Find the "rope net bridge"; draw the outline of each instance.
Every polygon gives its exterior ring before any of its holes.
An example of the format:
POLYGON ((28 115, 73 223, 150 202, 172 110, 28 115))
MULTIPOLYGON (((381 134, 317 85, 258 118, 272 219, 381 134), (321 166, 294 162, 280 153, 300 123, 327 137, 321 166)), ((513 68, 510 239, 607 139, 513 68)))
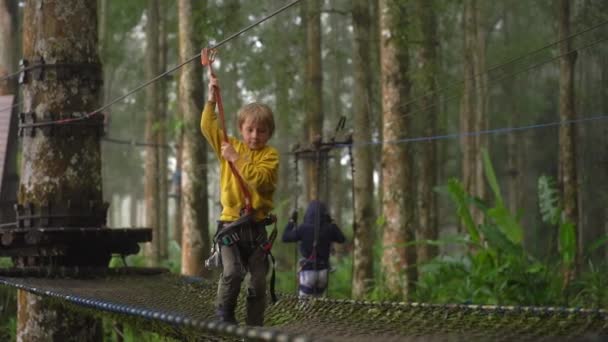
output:
MULTIPOLYGON (((88 275, 63 273, 63 277, 43 278, 44 274, 28 275, 25 271, 0 277, 0 284, 13 287, 93 310, 97 313, 119 315, 121 320, 135 321, 143 327, 183 340, 228 341, 233 340, 296 341, 513 341, 601 341, 608 338, 608 312, 604 310, 544 307, 519 307, 464 305, 449 305, 321 299, 302 300, 293 295, 281 295, 278 302, 267 307, 264 328, 258 328, 214 322, 215 282, 176 275, 160 270, 122 268, 88 275)), ((245 317, 244 298, 240 299, 236 318, 243 322, 245 317)))

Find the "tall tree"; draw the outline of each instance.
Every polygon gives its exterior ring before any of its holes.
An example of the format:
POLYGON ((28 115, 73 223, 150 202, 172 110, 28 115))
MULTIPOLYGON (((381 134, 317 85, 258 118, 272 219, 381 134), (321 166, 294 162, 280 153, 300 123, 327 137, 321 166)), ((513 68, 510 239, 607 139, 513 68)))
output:
MULTIPOLYGON (((510 210, 513 214, 522 207, 523 184, 522 179, 523 157, 521 151, 521 136, 514 132, 508 134, 507 139, 507 191, 508 197, 507 202, 510 210)), ((520 116, 518 102, 511 99, 519 98, 515 81, 511 76, 503 81, 503 90, 505 98, 509 99, 506 103, 508 115, 508 127, 514 127, 518 125, 520 116)), ((503 9, 503 19, 504 25, 503 29, 504 45, 509 47, 512 42, 512 32, 515 20, 512 7, 506 2, 503 9)), ((513 69, 508 71, 513 74, 513 69)))
MULTIPOLYGON (((24 100, 23 111, 34 116, 36 122, 45 122, 50 112, 56 120, 78 117, 81 113, 94 111, 99 105, 101 85, 93 81, 101 78, 101 69, 97 52, 97 8, 95 0, 64 0, 39 2, 25 1, 24 22, 29 23, 23 27, 23 57, 32 63, 41 57, 47 65, 62 63, 70 65, 88 65, 95 74, 86 80, 81 73, 75 72, 67 79, 50 76, 40 80, 29 77, 23 87, 24 100)), ((79 126, 86 133, 67 137, 64 130, 56 126, 55 134, 49 136, 38 131, 35 135, 29 135, 22 140, 22 168, 18 199, 19 205, 32 205, 36 208, 52 205, 53 211, 81 214, 82 211, 72 209, 82 204, 82 210, 90 205, 99 208, 103 207, 101 171, 100 140, 94 129, 79 126), (66 199, 73 199, 69 206, 66 199)), ((47 299, 20 290, 18 294, 17 341, 102 341, 101 322, 86 314, 71 311, 47 299)), ((87 256, 78 255, 76 263, 91 261, 96 257, 95 245, 87 250, 87 256)), ((42 262, 41 258, 28 258, 19 262, 26 264, 42 262)), ((105 215, 90 219, 100 226, 105 222, 105 215)), ((77 216, 72 216, 75 225, 82 222, 77 216)), ((50 67, 43 72, 55 72, 50 67)), ((93 123, 99 116, 89 118, 93 123)), ((30 266, 43 266, 38 263, 30 266)))
MULTIPOLYGON (((146 226, 152 228, 153 234, 153 239, 146 250, 146 254, 148 265, 153 266, 157 266, 160 261, 160 227, 159 214, 160 210, 159 191, 159 181, 160 177, 159 172, 158 144, 159 92, 159 88, 158 83, 154 82, 147 86, 146 91, 146 110, 145 141, 149 144, 146 148, 145 159, 144 184, 144 190, 146 226)), ((159 32, 158 28, 159 18, 159 4, 158 0, 148 0, 147 18, 146 27, 146 42, 145 73, 146 79, 151 79, 155 77, 159 74, 159 65, 158 40, 159 32)))
MULTIPOLYGON (((479 4, 477 0, 464 0, 464 15, 463 19, 464 31, 464 88, 461 106, 460 119, 461 132, 477 132, 487 129, 486 113, 488 104, 487 89, 487 77, 485 73, 485 31, 481 21, 479 4)), ((468 193, 483 199, 485 196, 486 190, 481 147, 487 147, 487 139, 484 135, 464 136, 461 141, 462 147, 462 174, 464 186, 468 193)), ((478 210, 473 210, 473 214, 477 223, 482 221, 482 213, 478 210)))
MULTIPOLYGON (((159 225, 159 254, 162 259, 168 257, 168 207, 168 155, 167 140, 168 96, 168 80, 164 78, 159 80, 158 115, 158 138, 157 143, 158 161, 159 211, 158 217, 159 225)), ((159 4, 159 36, 158 34, 159 71, 164 72, 167 68, 168 40, 167 42, 168 28, 168 18, 167 16, 168 6, 167 2, 161 1, 159 4)))
MULTIPOLYGON (((567 220, 575 225, 575 238, 577 242, 577 253, 576 251, 573 273, 577 273, 582 261, 582 252, 581 239, 579 235, 580 231, 578 216, 578 196, 577 192, 578 182, 576 170, 576 133, 574 123, 559 125, 559 175, 565 216, 567 220)), ((575 52, 571 51, 570 28, 570 0, 559 0, 559 18, 558 33, 560 42, 559 46, 561 55, 560 62, 559 95, 559 110, 560 120, 565 122, 576 118, 574 86, 574 68, 577 56, 575 52)))
MULTIPOLYGON (((207 183, 206 146, 200 132, 200 114, 203 107, 204 94, 201 77, 202 69, 199 63, 189 63, 181 69, 179 84, 179 99, 183 120, 182 161, 182 189, 181 193, 182 213, 182 274, 191 275, 203 275, 208 274, 204 266, 204 261, 209 254, 210 244, 208 221, 207 183)), ((181 63, 196 54, 193 32, 194 23, 193 16, 193 0, 179 0, 178 5, 179 31, 179 56, 181 63)), ((206 4, 197 3, 201 7, 206 9, 206 4)))
MULTIPOLYGON (((0 0, 0 77, 3 77, 16 70, 17 50, 16 48, 17 44, 16 38, 18 18, 18 12, 17 1, 13 0, 0 0)), ((15 94, 15 87, 16 83, 14 78, 8 80, 0 81, 0 95, 11 94, 15 94)))
MULTIPOLYGON (((353 156, 355 169, 354 180, 354 220, 353 224, 354 236, 352 296, 358 298, 364 296, 373 277, 373 247, 375 222, 374 221, 373 195, 373 167, 371 153, 369 146, 362 145, 354 150, 353 156)), ((353 59, 355 79, 353 99, 354 125, 354 133, 353 138, 355 142, 366 142, 371 140, 371 129, 370 114, 372 110, 372 85, 370 53, 369 49, 371 37, 370 26, 370 5, 368 0, 354 0, 353 5, 352 16, 354 32, 354 48, 353 59)))
MULTIPOLYGON (((5 203, 0 203, 0 222, 11 222, 15 221, 15 213, 13 206, 16 196, 18 186, 17 161, 17 119, 13 118, 10 122, 9 135, 7 143, 5 147, 5 153, 3 170, 5 179, 4 183, 0 190, 0 198, 3 198, 5 203)), ((0 0, 0 78, 4 77, 17 69, 16 62, 18 52, 16 35, 18 23, 18 12, 17 1, 9 0, 0 0)), ((15 79, 14 78, 3 81, 0 81, 0 96, 10 94, 15 95, 13 102, 18 103, 17 89, 15 79)), ((11 113, 12 109, 5 112, 11 113)))
MULTIPOLYGON (((438 69, 437 50, 438 43, 437 30, 437 22, 433 0, 416 0, 416 7, 417 16, 419 23, 422 41, 418 52, 419 84, 420 90, 423 94, 419 104, 425 113, 418 118, 422 121, 423 136, 433 136, 437 134, 438 109, 437 82, 436 77, 438 69)), ((437 199, 433 189, 437 184, 437 148, 435 139, 421 144, 420 156, 418 158, 419 165, 418 186, 418 222, 416 235, 418 240, 434 240, 438 239, 437 199)), ((426 262, 437 256, 438 250, 436 246, 428 244, 420 244, 418 248, 418 263, 426 262)))
MULTIPOLYGON (((307 51, 305 96, 306 114, 306 129, 308 142, 314 142, 315 140, 322 139, 323 121, 323 110, 322 106, 323 102, 322 89, 323 84, 321 54, 321 0, 310 0, 304 3, 306 7, 306 23, 307 27, 306 40, 307 51)), ((320 194, 317 194, 320 177, 316 163, 310 161, 306 163, 306 195, 307 201, 314 199, 319 199, 320 194)))
POLYGON ((413 293, 417 279, 416 256, 416 248, 404 244, 414 241, 412 204, 413 192, 411 181, 411 164, 408 145, 394 142, 406 136, 410 130, 408 117, 409 107, 407 103, 411 87, 408 75, 408 50, 402 29, 407 22, 406 8, 391 0, 379 0, 380 50, 383 126, 382 169, 383 214, 385 221, 383 236, 383 248, 382 263, 388 289, 395 294, 401 293, 406 300, 413 293))

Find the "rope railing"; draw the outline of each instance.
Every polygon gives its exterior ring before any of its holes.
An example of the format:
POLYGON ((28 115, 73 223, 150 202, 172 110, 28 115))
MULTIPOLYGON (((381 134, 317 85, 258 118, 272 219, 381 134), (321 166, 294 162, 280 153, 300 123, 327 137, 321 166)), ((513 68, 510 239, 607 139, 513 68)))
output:
MULTIPOLYGON (((170 333, 181 339, 227 340, 226 338, 245 338, 264 341, 366 341, 372 340, 409 341, 419 338, 428 341, 463 340, 474 341, 577 340, 582 337, 600 340, 608 335, 608 311, 600 309, 557 307, 411 303, 329 299, 328 298, 302 299, 294 295, 282 294, 276 304, 268 305, 265 316, 265 327, 248 327, 216 322, 214 318, 216 282, 190 277, 185 277, 167 273, 144 275, 119 273, 96 278, 78 279, 21 278, 0 276, 0 284, 59 299, 100 313, 124 315, 132 320, 159 323, 173 328, 170 333)), ((244 321, 246 309, 243 299, 237 309, 237 319, 244 321)))

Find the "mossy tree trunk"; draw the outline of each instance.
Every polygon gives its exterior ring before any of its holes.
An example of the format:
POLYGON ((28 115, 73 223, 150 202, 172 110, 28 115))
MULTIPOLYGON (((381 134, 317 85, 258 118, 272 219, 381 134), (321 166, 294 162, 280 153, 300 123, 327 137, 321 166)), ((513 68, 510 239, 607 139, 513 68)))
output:
MULTIPOLYGON (((17 1, 9 0, 0 0, 0 77, 5 76, 17 70, 17 43, 16 38, 18 18, 18 12, 17 1)), ((15 94, 16 86, 16 79, 14 78, 8 80, 0 81, 0 95, 15 94)))
MULTIPOLYGON (((200 276, 208 273, 204 266, 204 260, 209 256, 210 246, 208 215, 207 164, 206 160, 207 149, 200 131, 200 121, 204 98, 203 84, 201 80, 202 68, 198 62, 186 64, 181 70, 179 84, 179 101, 183 117, 182 182, 181 202, 182 206, 182 264, 181 273, 187 275, 200 276)), ((179 27, 179 49, 180 63, 196 54, 193 32, 195 25, 192 14, 194 6, 193 0, 179 0, 178 5, 179 27)), ((196 3, 196 7, 206 8, 206 4, 196 3)))
MULTIPOLYGON (((23 137, 20 188, 18 198, 20 204, 30 203, 36 206, 55 205, 59 206, 77 202, 88 203, 102 203, 100 140, 97 134, 72 135, 68 138, 62 134, 46 135, 36 128, 34 136, 23 137)), ((67 63, 99 65, 97 38, 97 3, 93 0, 51 0, 43 2, 26 1, 24 11, 23 48, 24 58, 30 61, 41 57, 46 64, 67 63)), ((21 290, 18 294, 17 341, 102 341, 100 322, 88 316, 71 312, 60 306, 51 306, 49 301, 21 290)), ((54 114, 54 119, 70 118, 98 109, 101 84, 84 79, 82 73, 75 72, 65 79, 47 76, 41 80, 30 79, 23 87, 24 100, 23 111, 34 115, 38 122, 48 118, 48 113, 54 114)), ((97 72, 91 79, 101 78, 101 67, 97 72)))
MULTIPOLYGON (((146 87, 146 96, 145 105, 146 109, 145 140, 148 144, 145 150, 144 189, 146 227, 152 228, 153 238, 151 242, 146 245, 145 252, 148 266, 158 266, 160 262, 160 225, 159 214, 160 210, 159 189, 159 182, 160 178, 159 171, 158 144, 159 128, 158 123, 159 115, 159 86, 156 81, 146 87)), ((148 0, 146 32, 145 78, 149 80, 155 77, 159 74, 159 64, 158 41, 159 32, 158 28, 159 14, 159 4, 158 0, 148 0)))
MULTIPOLYGON (((422 41, 418 53, 419 82, 422 94, 420 105, 424 113, 418 119, 422 120, 423 135, 431 137, 437 134, 438 111, 439 111, 436 78, 439 64, 437 54, 438 41, 437 32, 437 20, 435 14, 434 1, 428 0, 416 0, 416 11, 422 35, 422 41)), ((421 143, 418 159, 418 199, 417 204, 418 222, 416 234, 418 240, 434 240, 438 239, 437 199, 433 188, 437 185, 437 144, 434 140, 421 143)), ((437 246, 429 244, 422 244, 417 246, 418 258, 418 263, 423 263, 432 260, 438 253, 437 246)))
MULTIPOLYGON (((158 216, 159 224, 159 250, 160 258, 164 259, 168 257, 168 186, 168 151, 167 144, 168 98, 167 79, 164 78, 158 81, 159 87, 158 110, 158 157, 159 161, 158 165, 159 181, 159 212, 158 216)), ((168 18, 167 17, 168 3, 160 1, 159 6, 159 33, 158 37, 159 69, 159 73, 164 72, 167 68, 167 56, 168 52, 167 31, 168 18)))
MULTIPOLYGON (((578 182, 576 168, 576 133, 574 124, 561 124, 559 128, 559 175, 565 216, 567 220, 575 225, 575 234, 577 251, 575 255, 574 268, 566 271, 566 279, 578 273, 582 260, 582 251, 578 213, 578 196, 577 192, 578 182)), ((568 121, 576 118, 574 86, 574 68, 577 56, 575 52, 571 52, 571 40, 566 38, 570 35, 570 0, 559 0, 559 20, 558 33, 560 41, 560 67, 559 90, 559 109, 560 121, 568 121)))
MULTIPOLYGON (((373 201, 373 167, 370 147, 361 145, 353 150, 353 155, 355 171, 353 180, 354 184, 354 236, 352 296, 359 299, 366 294, 373 279, 373 244, 375 233, 375 229, 373 201)), ((354 123, 354 143, 371 141, 371 126, 370 117, 372 110, 372 85, 370 53, 369 49, 371 37, 370 27, 369 4, 368 0, 354 0, 353 6, 354 48, 353 59, 355 79, 353 99, 354 123)))
MULTIPOLYGON (((478 132, 487 128, 487 120, 485 116, 487 109, 487 80, 485 74, 485 32, 480 20, 480 3, 476 0, 465 0, 463 21, 464 35, 464 88, 460 111, 460 126, 461 132, 478 132)), ((468 194, 484 199, 486 191, 485 180, 481 150, 482 146, 487 148, 487 138, 483 135, 472 135, 461 138, 462 154, 462 172, 463 184, 468 194)), ((476 223, 482 223, 482 212, 472 207, 472 212, 476 223)))
POLYGON ((411 86, 408 76, 408 52, 402 29, 406 20, 406 8, 394 8, 399 5, 389 0, 379 0, 379 7, 381 40, 380 44, 383 126, 382 169, 383 214, 385 221, 383 236, 383 248, 382 262, 388 291, 407 299, 414 290, 417 279, 416 258, 416 246, 404 246, 415 239, 413 228, 413 191, 411 179, 411 160, 408 144, 401 144, 395 141, 407 137, 410 129, 408 116, 409 108, 407 103, 411 86))

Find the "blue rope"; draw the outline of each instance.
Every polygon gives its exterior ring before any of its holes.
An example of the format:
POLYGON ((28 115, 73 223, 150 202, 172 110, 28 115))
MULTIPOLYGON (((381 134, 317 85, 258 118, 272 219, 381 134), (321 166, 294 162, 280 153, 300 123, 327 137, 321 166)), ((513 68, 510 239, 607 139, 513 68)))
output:
POLYGON ((406 138, 387 141, 378 140, 366 142, 356 143, 357 142, 336 144, 339 147, 347 147, 351 146, 355 147, 372 145, 391 144, 409 143, 416 142, 426 142, 430 141, 454 139, 466 137, 472 137, 491 134, 500 134, 523 131, 542 128, 553 127, 563 125, 587 122, 603 120, 608 119, 608 115, 600 115, 591 117, 552 122, 515 127, 506 127, 477 131, 465 132, 461 132, 449 134, 429 136, 406 138))

